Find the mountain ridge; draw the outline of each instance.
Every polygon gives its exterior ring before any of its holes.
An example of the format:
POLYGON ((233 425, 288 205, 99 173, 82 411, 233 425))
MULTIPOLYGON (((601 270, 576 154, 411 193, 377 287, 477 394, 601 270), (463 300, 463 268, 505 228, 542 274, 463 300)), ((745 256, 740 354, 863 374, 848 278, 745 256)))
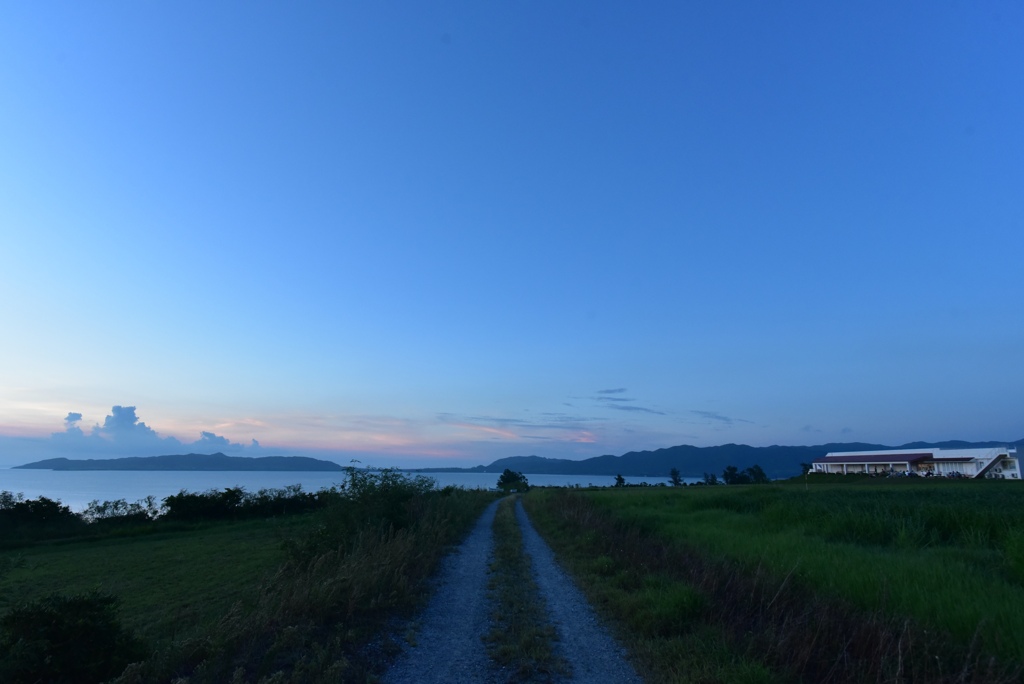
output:
POLYGON ((682 445, 651 450, 628 452, 620 456, 604 455, 581 460, 560 459, 535 456, 520 456, 501 458, 489 464, 466 468, 429 468, 407 469, 414 472, 460 472, 501 473, 505 469, 532 474, 585 475, 622 475, 626 477, 667 477, 671 469, 677 469, 682 477, 702 477, 705 472, 719 474, 730 464, 742 469, 757 464, 772 478, 790 477, 801 473, 800 464, 810 462, 830 452, 926 448, 978 448, 1000 446, 1024 447, 1024 438, 1015 442, 996 441, 976 442, 953 440, 932 443, 914 442, 895 447, 868 443, 829 443, 811 446, 783 446, 753 447, 741 444, 730 444, 708 447, 682 445))
MULTIPOLYGON (((1024 439, 1013 442, 999 441, 974 442, 951 440, 940 442, 911 442, 897 447, 867 443, 831 443, 809 446, 782 446, 754 447, 742 444, 729 444, 707 447, 680 445, 653 450, 631 451, 619 456, 605 455, 579 460, 542 457, 534 455, 500 458, 488 464, 465 468, 447 467, 402 468, 404 472, 501 473, 506 469, 529 474, 582 475, 622 475, 626 477, 665 477, 675 467, 683 478, 700 478, 706 472, 718 474, 729 465, 745 468, 757 464, 772 478, 790 477, 800 473, 800 464, 810 462, 830 452, 933 448, 951 449, 1002 446, 1024 447, 1024 439)), ((82 459, 52 458, 13 467, 17 469, 39 469, 65 471, 92 471, 115 470, 140 471, 224 471, 305 472, 344 471, 344 467, 332 461, 296 456, 234 457, 218 452, 213 454, 193 454, 105 459, 82 459)))

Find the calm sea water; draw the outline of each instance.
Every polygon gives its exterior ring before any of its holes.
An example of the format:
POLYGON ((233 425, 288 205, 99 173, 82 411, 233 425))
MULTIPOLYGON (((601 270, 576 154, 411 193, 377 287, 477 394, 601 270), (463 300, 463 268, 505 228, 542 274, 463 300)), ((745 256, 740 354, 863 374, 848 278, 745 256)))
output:
MULTIPOLYGON (((344 472, 205 472, 177 471, 142 472, 138 471, 64 471, 0 469, 0 489, 24 494, 28 499, 42 496, 61 501, 75 511, 82 511, 93 499, 101 501, 123 499, 133 502, 150 495, 160 500, 184 489, 194 492, 240 486, 249 491, 299 484, 307 491, 315 491, 343 481, 344 472)), ((614 482, 614 476, 596 475, 555 475, 526 473, 526 477, 533 486, 611 486, 614 482)), ((499 474, 485 473, 422 473, 438 481, 439 486, 452 485, 469 488, 490 488, 496 485, 499 474)), ((627 483, 667 483, 667 478, 627 478, 627 483)), ((684 478, 689 483, 697 480, 684 478)))

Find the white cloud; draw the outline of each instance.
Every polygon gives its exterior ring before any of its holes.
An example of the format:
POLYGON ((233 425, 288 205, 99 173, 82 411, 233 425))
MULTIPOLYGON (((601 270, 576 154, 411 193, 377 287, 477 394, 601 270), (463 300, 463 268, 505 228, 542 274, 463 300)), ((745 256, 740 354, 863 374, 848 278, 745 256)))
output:
POLYGON ((69 412, 64 420, 64 430, 52 433, 49 437, 10 437, 0 438, 3 448, 0 466, 19 465, 37 460, 62 457, 73 459, 149 456, 184 453, 255 452, 262 449, 256 439, 249 445, 240 444, 209 431, 200 431, 198 439, 192 442, 184 442, 173 436, 164 437, 140 419, 134 406, 114 405, 101 424, 95 424, 88 432, 80 427, 83 417, 80 412, 69 412))

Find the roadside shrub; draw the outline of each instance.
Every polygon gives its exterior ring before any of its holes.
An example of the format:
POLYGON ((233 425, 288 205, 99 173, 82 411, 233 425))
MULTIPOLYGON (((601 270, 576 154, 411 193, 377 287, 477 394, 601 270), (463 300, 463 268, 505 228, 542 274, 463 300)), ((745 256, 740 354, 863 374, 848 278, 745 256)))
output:
POLYGON ((53 594, 36 601, 15 607, 0 618, 0 680, 12 684, 47 682, 53 684, 73 684, 104 681, 121 673, 129 663, 139 660, 146 655, 142 643, 122 627, 116 615, 116 599, 110 595, 94 594, 68 596, 53 594))
POLYGON ((435 489, 437 483, 434 479, 420 475, 410 476, 391 468, 375 471, 351 467, 346 469, 347 481, 338 486, 340 493, 358 506, 363 516, 381 521, 398 529, 406 527, 415 519, 409 507, 409 503, 435 489))
POLYGON ((283 547, 291 561, 303 563, 323 554, 356 544, 360 532, 373 528, 379 534, 400 531, 421 520, 434 499, 452 497, 459 490, 447 489, 441 492, 434 491, 435 480, 422 476, 409 476, 394 469, 376 471, 351 467, 346 469, 346 480, 327 490, 321 490, 318 494, 321 509, 306 533, 286 540, 283 547))
POLYGON ((94 500, 90 502, 85 510, 81 515, 85 520, 91 523, 101 522, 105 524, 144 523, 152 521, 160 515, 160 508, 157 504, 154 496, 149 496, 145 498, 130 504, 124 499, 119 499, 112 501, 104 501, 94 500))
POLYGON ((244 496, 244 489, 240 487, 226 488, 222 491, 212 490, 200 493, 193 493, 183 490, 177 494, 168 496, 164 499, 165 515, 166 520, 184 521, 219 520, 235 518, 244 496))
POLYGON ((326 506, 336 496, 333 490, 325 489, 316 493, 304 492, 301 485, 295 484, 280 488, 263 488, 253 494, 247 493, 244 498, 243 505, 246 510, 247 514, 258 517, 268 517, 306 512, 326 506))
POLYGON ((15 494, 4 490, 0 495, 0 542, 24 542, 73 534, 85 528, 84 520, 59 501, 40 496, 36 499, 25 499, 22 494, 15 494))
POLYGON ((280 488, 261 489, 254 493, 248 492, 241 486, 202 492, 189 492, 184 490, 163 499, 163 518, 171 521, 190 522, 229 520, 296 514, 323 508, 338 499, 337 488, 322 490, 316 493, 304 492, 298 484, 280 488))

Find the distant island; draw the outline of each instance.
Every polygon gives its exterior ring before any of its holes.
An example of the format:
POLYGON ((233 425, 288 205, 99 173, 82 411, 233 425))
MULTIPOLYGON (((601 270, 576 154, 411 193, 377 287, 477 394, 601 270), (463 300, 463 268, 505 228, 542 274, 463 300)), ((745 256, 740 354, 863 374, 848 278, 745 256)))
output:
POLYGON ((289 472, 326 471, 343 471, 343 467, 335 462, 306 457, 289 456, 251 457, 233 457, 220 453, 207 455, 201 454, 171 455, 148 457, 132 457, 108 459, 82 459, 53 458, 18 466, 15 469, 41 469, 59 471, 264 471, 289 472))
POLYGON ((621 456, 607 455, 578 460, 525 456, 503 458, 486 465, 464 468, 453 467, 404 469, 408 472, 501 473, 506 469, 527 474, 582 475, 621 475, 625 477, 668 477, 671 469, 676 468, 684 478, 701 478, 705 472, 720 474, 730 464, 742 469, 757 464, 772 478, 786 478, 801 474, 801 463, 808 463, 831 452, 864 451, 883 449, 944 448, 977 448, 1008 445, 1024 449, 1024 439, 1016 442, 977 442, 951 441, 935 443, 916 442, 894 447, 864 443, 831 443, 813 446, 781 446, 755 447, 739 444, 704 447, 685 445, 664 448, 652 451, 629 452, 621 456))

